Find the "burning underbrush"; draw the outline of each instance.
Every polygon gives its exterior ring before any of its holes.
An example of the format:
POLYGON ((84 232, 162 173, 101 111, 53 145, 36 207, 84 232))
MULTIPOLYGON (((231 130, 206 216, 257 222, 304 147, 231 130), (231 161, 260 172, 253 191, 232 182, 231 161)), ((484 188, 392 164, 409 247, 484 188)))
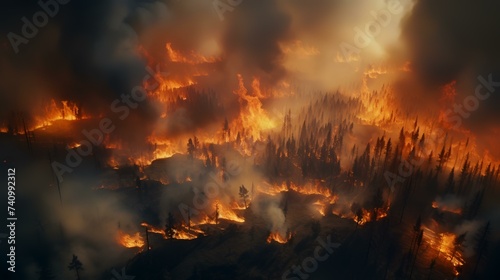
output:
POLYGON ((452 265, 454 270, 455 275, 459 275, 465 262, 465 261, 462 255, 464 250, 459 247, 463 245, 465 236, 457 236, 456 234, 447 232, 436 233, 436 232, 428 228, 424 228, 424 239, 435 253, 436 258, 445 263, 448 263, 452 265))

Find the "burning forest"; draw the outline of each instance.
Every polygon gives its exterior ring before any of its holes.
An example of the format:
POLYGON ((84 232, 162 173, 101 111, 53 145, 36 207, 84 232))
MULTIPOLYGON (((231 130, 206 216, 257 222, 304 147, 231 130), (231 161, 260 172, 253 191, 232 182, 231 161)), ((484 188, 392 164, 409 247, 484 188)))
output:
POLYGON ((492 35, 500 26, 496 11, 500 6, 492 1, 465 2, 416 0, 338 1, 287 1, 283 0, 199 1, 77 1, 43 0, 36 3, 8 3, 2 11, 0 114, 1 162, 5 177, 2 198, 7 229, 0 230, 0 250, 3 256, 2 279, 458 279, 498 279, 500 255, 499 211, 500 161, 498 112, 500 80, 500 41, 492 35))

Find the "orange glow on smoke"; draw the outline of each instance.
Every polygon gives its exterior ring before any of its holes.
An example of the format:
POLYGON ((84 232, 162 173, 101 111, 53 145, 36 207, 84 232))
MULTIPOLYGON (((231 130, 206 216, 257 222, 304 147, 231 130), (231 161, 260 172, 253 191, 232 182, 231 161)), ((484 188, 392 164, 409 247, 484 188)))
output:
POLYGON ((301 57, 306 56, 312 56, 319 55, 320 53, 318 49, 312 46, 305 45, 302 41, 298 40, 297 40, 292 43, 287 45, 282 44, 280 47, 281 47, 282 52, 288 55, 293 55, 301 57))

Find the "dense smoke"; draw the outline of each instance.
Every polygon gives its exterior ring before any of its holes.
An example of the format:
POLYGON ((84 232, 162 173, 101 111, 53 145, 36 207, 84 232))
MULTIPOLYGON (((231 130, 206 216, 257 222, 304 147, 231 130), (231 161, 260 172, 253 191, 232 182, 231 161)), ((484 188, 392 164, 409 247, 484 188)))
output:
MULTIPOLYGON (((140 48, 146 51, 153 60, 153 65, 162 65, 172 77, 185 75, 185 65, 167 63, 165 45, 170 42, 174 48, 185 53, 194 51, 203 55, 219 57, 220 61, 211 66, 210 79, 199 78, 200 87, 214 89, 226 99, 235 100, 232 92, 237 84, 236 73, 242 74, 248 85, 253 77, 258 77, 265 87, 276 85, 283 79, 309 82, 316 87, 327 89, 341 84, 337 81, 347 78, 352 82, 359 74, 346 74, 347 69, 365 68, 360 62, 351 65, 335 62, 336 58, 341 51, 339 47, 343 41, 354 45, 355 27, 363 28, 373 17, 370 12, 388 8, 385 1, 372 1, 360 6, 342 1, 274 1, 245 1, 229 10, 218 8, 210 1, 100 1, 70 2, 58 7, 59 11, 54 17, 50 17, 46 26, 40 27, 35 37, 26 43, 12 44, 12 38, 6 36, 13 33, 22 36, 23 16, 31 20, 34 13, 43 8, 35 4, 10 3, 9 9, 3 9, 1 68, 6 75, 2 75, 2 104, 10 104, 9 108, 2 109, 2 119, 7 119, 13 111, 32 114, 53 98, 57 100, 69 100, 80 106, 84 112, 92 115, 109 114, 110 103, 122 94, 128 94, 133 87, 140 84, 145 74, 140 48)), ((151 119, 157 118, 154 107, 145 102, 134 113, 138 116, 133 127, 141 127, 136 123, 152 123, 151 119)), ((378 50, 379 58, 384 56, 383 46, 387 36, 383 34, 371 44, 360 51, 360 57, 374 56, 374 49, 378 50)), ((402 13, 392 17, 387 32, 394 30, 402 13)), ((228 108, 233 103, 227 101, 228 108)))
MULTIPOLYGON (((402 22, 402 38, 406 48, 405 59, 410 61, 413 73, 402 78, 399 90, 408 104, 421 107, 426 106, 442 111, 451 110, 450 118, 460 116, 460 128, 473 131, 475 135, 481 135, 480 149, 487 147, 493 150, 494 156, 498 157, 499 153, 498 149, 494 149, 493 139, 497 139, 499 134, 497 126, 499 97, 497 93, 500 77, 500 54, 498 50, 500 46, 500 40, 492 34, 497 33, 500 23, 496 13, 500 4, 496 1, 485 0, 477 1, 433 1, 421 0, 416 2, 411 12, 402 22), (450 100, 442 101, 442 87, 456 80, 456 96, 450 100), (483 86, 479 91, 481 95, 488 95, 485 100, 479 99, 476 105, 472 99, 476 94, 479 85, 483 86), (465 113, 458 113, 454 108, 454 104, 473 109, 469 110, 465 109, 465 113), (481 76, 487 81, 492 81, 489 87, 477 77, 481 76), (466 107, 466 101, 471 103, 466 107)), ((459 121, 452 120, 453 125, 459 121)))

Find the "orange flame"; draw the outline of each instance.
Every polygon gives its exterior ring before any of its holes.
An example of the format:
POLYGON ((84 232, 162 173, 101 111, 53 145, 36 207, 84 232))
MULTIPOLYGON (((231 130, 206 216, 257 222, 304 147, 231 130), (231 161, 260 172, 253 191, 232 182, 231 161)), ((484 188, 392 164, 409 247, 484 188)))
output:
POLYGON ((424 240, 434 249, 438 252, 438 257, 451 264, 453 267, 455 275, 459 275, 458 268, 464 265, 465 261, 462 255, 462 252, 458 250, 455 250, 455 241, 457 237, 454 233, 444 232, 439 234, 432 230, 424 226, 424 240))
POLYGON ((35 124, 29 129, 36 129, 52 125, 55 121, 62 120, 73 120, 89 118, 81 113, 79 107, 75 104, 69 101, 61 101, 59 102, 53 99, 52 98, 48 105, 42 109, 40 115, 35 117, 35 124))
MULTIPOLYGON (((173 229, 174 234, 173 235, 173 239, 176 239, 189 240, 195 239, 199 236, 196 234, 204 234, 204 232, 198 229, 196 229, 190 228, 189 230, 183 225, 181 225, 180 228, 173 229)), ((157 234, 161 235, 164 239, 168 239, 167 234, 166 236, 165 230, 155 227, 147 223, 144 222, 140 225, 147 228, 148 232, 157 234)))
MULTIPOLYGON (((353 217, 353 220, 360 225, 363 225, 367 223, 372 221, 373 213, 373 211, 369 211, 365 209, 362 209, 362 216, 359 218, 356 216, 353 217)), ((379 208, 376 210, 376 214, 375 221, 378 221, 384 218, 388 215, 387 213, 389 209, 389 207, 385 207, 387 208, 379 208)))
POLYGON ((246 136, 251 136, 255 139, 261 139, 262 135, 261 133, 272 129, 276 127, 276 123, 270 118, 262 107, 261 101, 259 98, 263 96, 260 90, 260 84, 257 79, 254 79, 252 85, 253 93, 252 95, 248 94, 248 91, 245 87, 243 78, 239 73, 236 78, 238 78, 239 88, 232 92, 239 97, 239 101, 241 106, 241 112, 239 118, 234 121, 231 126, 232 126, 234 131, 238 131, 243 127, 245 130, 246 136))
POLYGON ((145 244, 143 239, 139 232, 136 233, 132 235, 130 235, 121 231, 118 231, 118 234, 116 239, 118 243, 127 248, 142 248, 145 244))
POLYGON ((433 201, 432 204, 432 208, 437 209, 443 212, 449 212, 457 214, 462 214, 462 210, 463 209, 459 208, 450 207, 446 205, 440 205, 437 201, 433 201))
POLYGON ((215 204, 218 204, 219 218, 220 219, 224 219, 229 220, 235 222, 241 223, 245 222, 245 219, 240 217, 231 209, 222 204, 219 204, 218 200, 217 202, 216 200, 215 204))
POLYGON ((170 61, 191 64, 213 63, 219 61, 220 59, 212 56, 210 57, 206 57, 193 51, 191 51, 188 55, 184 55, 180 52, 173 49, 171 43, 166 43, 166 47, 167 55, 170 61))
POLYGON ((273 241, 278 242, 276 243, 284 244, 288 242, 292 237, 292 235, 290 231, 287 236, 282 236, 282 234, 278 232, 272 232, 268 237, 266 241, 268 242, 266 243, 270 243, 273 241))

